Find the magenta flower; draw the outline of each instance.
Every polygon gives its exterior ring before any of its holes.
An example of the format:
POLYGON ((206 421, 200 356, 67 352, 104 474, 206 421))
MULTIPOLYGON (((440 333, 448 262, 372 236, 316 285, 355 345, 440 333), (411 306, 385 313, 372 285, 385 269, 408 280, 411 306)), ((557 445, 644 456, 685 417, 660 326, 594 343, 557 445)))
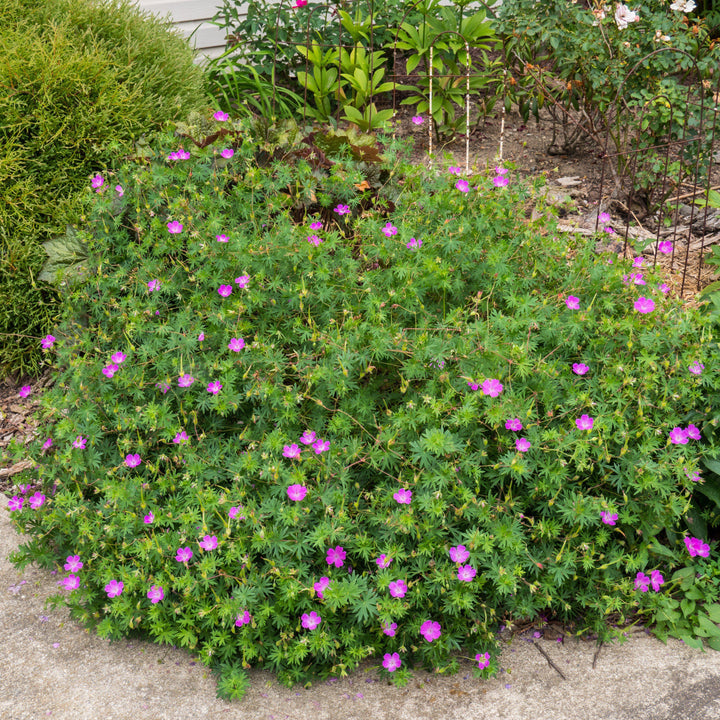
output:
POLYGON ((204 332, 201 332, 198 337, 198 341, 201 342, 203 342, 205 338, 205 336, 204 332))
POLYGON ((396 227, 394 226, 388 220, 385 227, 381 230, 386 237, 390 237, 396 235, 398 231, 396 227))
POLYGON ((216 235, 216 240, 217 242, 226 243, 229 241, 228 236, 224 234, 219 234, 221 235, 216 235))
POLYGON ((310 228, 313 230, 318 230, 322 229, 323 226, 321 221, 315 221, 310 224, 310 228))
POLYGON ((314 630, 321 622, 321 617, 314 610, 310 614, 304 613, 301 617, 302 627, 310 630, 314 630))
POLYGON ((583 363, 574 363, 572 367, 574 373, 581 376, 585 374, 589 371, 589 367, 583 363))
POLYGON ((229 349, 234 352, 240 352, 245 346, 245 342, 243 338, 232 338, 229 343, 228 346, 229 349))
POLYGON ((598 218, 599 222, 603 224, 606 223, 610 222, 611 218, 610 214, 606 212, 603 212, 599 214, 598 218))
POLYGON ((12 512, 21 510, 25 499, 15 495, 8 501, 8 511, 12 512))
POLYGON ((394 623, 383 623, 382 626, 383 633, 391 637, 395 636, 397 628, 397 623, 393 622, 394 623))
POLYGON ((63 585, 65 589, 72 591, 77 589, 80 585, 80 581, 79 577, 73 574, 71 574, 58 583, 63 585))
POLYGON ((403 598, 407 592, 408 588, 404 580, 399 580, 390 582, 389 587, 389 591, 391 596, 397 598, 403 598))
POLYGON ((244 610, 243 612, 238 614, 235 621, 235 626, 240 627, 251 623, 252 618, 248 611, 244 610))
POLYGON ((116 364, 121 364, 125 361, 127 356, 122 352, 118 351, 111 356, 111 361, 116 364))
POLYGON ((384 653, 384 658, 382 664, 385 669, 389 672, 393 672, 401 667, 402 662, 398 653, 395 652, 391 654, 389 653, 384 653))
POLYGON ((167 227, 170 234, 179 234, 183 229, 183 225, 177 221, 172 221, 167 223, 167 227))
POLYGON ((316 441, 317 437, 315 432, 310 430, 306 430, 300 438, 300 442, 305 445, 311 445, 316 441))
POLYGON ((509 171, 505 168, 501 166, 496 166, 495 169, 496 175, 502 175, 500 176, 507 174, 509 171))
POLYGON ((330 548, 327 552, 326 561, 328 565, 334 565, 337 567, 343 566, 346 553, 341 545, 334 548, 330 548))
POLYGON ((460 176, 462 173, 462 167, 460 166, 449 166, 448 170, 450 174, 457 175, 455 176, 460 176))
POLYGON ((652 587, 655 592, 658 592, 662 584, 664 584, 664 579, 661 573, 657 570, 653 570, 651 573, 650 582, 652 587))
POLYGON ((206 551, 211 551, 218 547, 218 541, 216 535, 205 535, 199 543, 200 547, 206 551))
POLYGON ((428 620, 421 625, 420 632, 424 637, 430 643, 441 636, 441 627, 439 623, 428 620))
POLYGON ((424 122, 424 118, 421 116, 412 116, 411 121, 416 125, 420 125, 424 122))
POLYGON ((658 285, 658 286, 660 290, 663 294, 667 294, 670 290, 669 286, 665 283, 662 283, 658 285))
POLYGON ((635 301, 634 305, 634 309, 639 313, 644 314, 652 312, 655 308, 655 304, 653 300, 649 298, 646 298, 641 296, 635 301))
POLYGON ((518 418, 514 418, 506 421, 505 426, 506 429, 517 432, 522 430, 523 426, 521 420, 518 418))
POLYGON ((154 605, 164 599, 164 592, 162 586, 152 585, 150 589, 147 594, 147 596, 154 605))
POLYGON ((460 545, 455 547, 451 547, 449 552, 451 560, 456 563, 463 563, 469 558, 470 554, 464 545, 460 545))
POLYGON ((406 243, 406 248, 411 249, 418 248, 422 246, 422 240, 418 240, 415 238, 411 238, 409 242, 406 243))
MULTIPOLYGON (((240 511, 240 509, 244 506, 240 505, 242 506, 236 507, 234 506, 230 508, 228 514, 230 518, 231 519, 235 519, 238 515, 240 511)), ((239 514, 239 519, 244 520, 246 516, 242 515, 240 515, 239 514)))
POLYGON ((476 570, 470 565, 462 565, 458 567, 458 571, 457 576, 458 580, 466 582, 471 582, 476 575, 476 570))
POLYGON ((686 434, 687 434, 688 438, 695 440, 701 440, 701 434, 698 428, 693 424, 689 424, 685 430, 686 434))
POLYGON ((243 276, 236 277, 234 282, 237 284, 240 289, 245 289, 250 279, 250 276, 246 275, 241 275, 243 276))
POLYGON ((170 389, 170 384, 166 383, 156 383, 155 387, 159 388, 162 392, 164 394, 166 394, 170 389))
POLYGON ((297 444, 293 443, 294 444, 284 446, 283 452, 283 456, 287 458, 292 459, 299 457, 301 453, 301 448, 297 444))
POLYGON ((288 487, 287 490, 288 497, 293 501, 302 501, 307 493, 307 489, 305 486, 298 484, 293 484, 288 487))
POLYGON ((32 392, 32 387, 30 386, 22 386, 18 394, 21 398, 27 398, 32 392))
POLYGON ((478 663, 478 668, 483 669, 488 667, 490 663, 490 653, 486 652, 482 654, 476 654, 475 659, 478 663))
POLYGON ((207 390, 209 393, 217 395, 223 387, 219 381, 215 381, 207 384, 207 390))
POLYGON ((147 283, 149 291, 154 291, 159 290, 160 286, 160 281, 156 279, 155 279, 153 280, 152 280, 147 283))
POLYGON ((661 241, 658 245, 658 252, 665 254, 671 254, 673 247, 673 241, 661 241))
POLYGON ((71 555, 66 558, 66 562, 64 565, 64 569, 69 572, 73 573, 77 573, 83 568, 83 564, 80 559, 80 555, 71 555))
POLYGON ((44 349, 48 349, 52 348, 54 343, 56 339, 53 335, 48 335, 41 340, 41 347, 44 349))
POLYGON ((484 395, 492 397, 498 397, 503 390, 503 386, 498 380, 493 378, 485 380, 482 385, 482 391, 484 395))
POLYGON ((220 110, 219 110, 215 112, 213 116, 216 121, 222 122, 226 121, 229 119, 229 115, 226 113, 220 110))
POLYGON ((183 374, 179 376, 178 381, 178 386, 183 388, 190 387, 194 383, 195 379, 194 377, 188 374, 183 373, 183 374))
POLYGON ((468 386, 472 389, 470 390, 476 391, 479 389, 479 385, 471 380, 469 381, 468 382, 468 386))
POLYGON ((52 437, 48 437, 44 443, 43 442, 42 450, 46 450, 52 447, 53 443, 52 437))
POLYGON ((493 178, 493 185, 496 187, 501 187, 509 185, 509 178, 499 175, 493 178))
POLYGON ((381 554, 375 561, 378 566, 382 569, 389 567, 394 558, 389 557, 385 554, 381 554))
POLYGON ((85 449, 87 441, 87 438, 85 438, 81 435, 79 435, 75 440, 73 443, 73 447, 77 449, 85 449))
POLYGON ((455 188, 462 192, 466 193, 469 192, 469 185, 468 181, 463 179, 459 179, 455 184, 455 188))
POLYGON ((32 509, 37 510, 43 505, 46 499, 46 496, 38 491, 36 491, 29 499, 29 504, 32 509))
POLYGON ((600 513, 602 521, 605 524, 613 526, 615 525, 618 518, 618 513, 613 513, 602 511, 600 513))
POLYGON ((522 437, 516 440, 516 450, 520 452, 526 452, 531 448, 531 444, 526 438, 522 437))
POLYGON ((123 591, 124 587, 124 583, 120 581, 115 580, 111 580, 104 588, 109 598, 113 598, 119 596, 123 591))
POLYGON ((326 440, 318 439, 312 445, 314 452, 319 455, 324 452, 329 450, 330 442, 326 440))
POLYGON ((334 212, 341 216, 344 215, 349 214, 350 210, 349 205, 339 204, 334 208, 334 212))
POLYGON ((571 295, 565 301, 568 308, 574 310, 579 310, 579 298, 575 296, 571 295))
POLYGON ((139 454, 128 454, 125 459, 125 464, 130 468, 134 468, 140 465, 142 461, 139 454))
POLYGON ((689 479, 693 482, 698 482, 702 479, 701 475, 699 471, 695 471, 691 474, 689 470, 685 467, 685 472, 686 476, 689 479))
POLYGON ((696 375, 700 375, 705 366, 696 360, 689 367, 689 372, 696 375))
POLYGON ((401 489, 394 493, 393 498, 400 504, 410 504, 412 499, 412 491, 405 489, 401 489))
POLYGON ((594 423, 594 419, 584 413, 579 419, 576 419, 576 425, 579 430, 592 430, 594 423))
POLYGON ((102 373, 110 380, 119 369, 117 364, 112 363, 102 368, 102 373))
POLYGON ((647 592, 651 581, 651 578, 641 572, 638 572, 635 579, 634 586, 635 590, 639 590, 642 592, 647 592))
POLYGON ((670 431, 669 436, 670 442, 673 444, 687 444, 689 439, 687 434, 685 430, 679 427, 675 427, 670 431))
POLYGON ((184 442, 189 442, 189 438, 185 431, 183 430, 179 432, 178 432, 173 440, 174 444, 180 444, 184 442))
POLYGON ((124 190, 121 185, 116 185, 115 188, 116 193, 117 191, 118 197, 123 197, 124 195, 124 190))
POLYGON ((307 237, 307 241, 311 244, 317 247, 318 246, 324 241, 321 239, 316 235, 311 235, 307 237))
POLYGON ((185 563, 189 561, 193 555, 193 550, 189 547, 180 547, 177 551, 175 558, 177 562, 185 563))
POLYGON ((709 545, 700 540, 702 539, 685 537, 684 540, 687 550, 691 557, 698 556, 705 557, 709 557, 709 545))
POLYGON ((151 512, 142 517, 145 524, 151 524, 153 523, 155 518, 154 514, 151 512))
POLYGON ((220 153, 223 158, 227 159, 231 159, 234 155, 234 150, 231 148, 224 148, 220 153))
POLYGON ((96 189, 96 192, 100 192, 104 183, 104 179, 102 175, 98 173, 91 180, 91 184, 92 188, 96 189))
POLYGON ((319 597, 323 600, 323 592, 326 590, 330 583, 330 579, 326 576, 322 576, 318 582, 314 583, 313 587, 319 597))
POLYGON ((232 285, 222 285, 218 287, 217 293, 222 297, 226 298, 230 296, 232 292, 232 285))

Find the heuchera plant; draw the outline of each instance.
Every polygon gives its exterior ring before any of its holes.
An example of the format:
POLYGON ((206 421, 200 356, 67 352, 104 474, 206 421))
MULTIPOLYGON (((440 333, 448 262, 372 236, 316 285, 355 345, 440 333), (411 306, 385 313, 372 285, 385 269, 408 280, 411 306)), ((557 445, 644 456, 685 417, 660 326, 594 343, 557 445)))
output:
POLYGON ((321 173, 297 154, 257 165, 253 138, 220 114, 216 131, 197 146, 167 134, 146 154, 128 162, 95 193, 86 235, 94 261, 86 279, 70 287, 65 322, 42 341, 45 353, 55 353, 58 380, 43 396, 39 440, 28 450, 36 465, 8 505, 17 526, 29 536, 13 561, 66 569, 60 592, 76 617, 110 639, 136 631, 192 650, 219 672, 219 693, 242 696, 249 666, 271 668, 287 684, 348 671, 369 657, 396 683, 407 682, 412 665, 453 671, 462 656, 477 664, 478 677, 496 672, 499 623, 546 614, 609 637, 608 617, 618 621, 663 597, 671 574, 692 558, 694 576, 717 561, 714 543, 685 537, 682 526, 702 454, 716 449, 701 429, 701 386, 715 378, 719 352, 709 323, 668 295, 654 271, 643 269, 643 287, 627 279, 642 261, 618 260, 529 219, 533 188, 524 188, 508 169, 459 181, 455 169, 431 175, 402 163, 393 145, 386 148, 387 182, 377 191, 363 190, 361 165, 339 160, 321 173), (301 191, 309 203, 293 202, 301 191))

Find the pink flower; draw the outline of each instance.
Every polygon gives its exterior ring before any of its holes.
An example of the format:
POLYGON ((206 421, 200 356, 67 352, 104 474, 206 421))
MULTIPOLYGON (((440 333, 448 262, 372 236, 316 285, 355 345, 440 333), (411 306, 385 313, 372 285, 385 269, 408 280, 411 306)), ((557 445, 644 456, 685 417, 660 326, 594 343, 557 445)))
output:
POLYGON ((48 349, 52 348, 54 343, 56 339, 53 335, 48 335, 42 339, 41 344, 42 349, 48 349))
POLYGON ((420 125, 424 122, 424 118, 421 116, 412 116, 411 121, 416 125, 420 125))
POLYGON ((115 580, 111 580, 104 588, 109 598, 113 598, 119 596, 123 591, 124 587, 124 583, 120 581, 115 580))
POLYGON ((31 509, 37 510, 43 505, 46 499, 46 496, 38 491, 37 491, 29 498, 29 502, 31 509))
POLYGON ((125 463, 129 468, 133 468, 139 466, 142 462, 139 454, 128 454, 125 459, 125 463))
POLYGON ((578 310, 579 308, 579 298, 575 296, 571 295, 565 300, 566 304, 569 309, 578 310))
POLYGON ((220 285, 217 291, 221 297, 227 298, 231 295, 232 291, 232 285, 220 285))
POLYGON ((600 513, 602 521, 605 524, 613 526, 615 525, 618 518, 618 513, 613 513, 602 511, 600 513))
POLYGON ((455 547, 451 547, 449 552, 451 560, 456 563, 463 563, 469 558, 470 554, 464 545, 460 545, 455 547))
POLYGON ((144 516, 143 520, 145 524, 151 524, 153 523, 155 518, 153 513, 151 512, 144 516))
POLYGON ((701 440, 701 434, 698 428, 693 424, 689 424, 685 430, 686 434, 687 434, 688 438, 695 440, 701 440))
POLYGON ((241 275, 243 276, 236 277, 234 282, 238 285, 240 289, 245 289, 250 279, 250 276, 246 275, 241 275))
POLYGON ((477 391, 479 389, 479 385, 471 380, 469 382, 468 380, 468 385, 473 391, 477 391))
POLYGON ((458 567, 457 579, 466 582, 471 582, 476 575, 476 570, 470 565, 462 565, 458 567))
POLYGON ((320 454, 328 450, 330 446, 330 441, 319 439, 311 445, 316 454, 320 454))
POLYGON ((381 554, 375 561, 378 566, 382 569, 389 567, 394 558, 389 557, 385 554, 381 554))
POLYGON ((635 590, 639 590, 642 592, 647 592, 651 581, 651 578, 641 572, 638 572, 635 579, 634 586, 635 590))
POLYGON ((321 599, 323 598, 323 592, 326 590, 330 583, 329 577, 322 576, 318 582, 314 583, 313 587, 316 592, 321 599))
POLYGON ((430 643, 441 636, 441 627, 439 623, 428 620, 421 625, 420 632, 424 637, 430 643))
POLYGON ((301 453, 301 448, 297 444, 293 443, 294 444, 284 446, 283 452, 283 456, 287 458, 292 459, 299 457, 301 453))
POLYGON ((397 623, 393 622, 394 623, 383 623, 382 626, 383 633, 391 637, 395 636, 397 628, 397 623))
POLYGON ((225 148, 220 153, 223 158, 227 159, 231 159, 234 155, 234 150, 231 148, 225 148))
POLYGON ((300 438, 300 442, 305 445, 311 445, 316 441, 317 437, 315 432, 310 430, 306 430, 300 438))
POLYGON ((576 419, 576 425, 579 430, 592 430, 594 423, 594 419, 584 413, 579 419, 576 419))
POLYGON ((76 589, 80 586, 80 581, 79 577, 73 574, 71 574, 62 580, 60 584, 64 585, 64 588, 71 591, 76 589))
POLYGON ((293 484, 288 487, 287 490, 288 497, 293 501, 302 501, 306 495, 308 489, 302 485, 298 484, 293 484))
POLYGON ((48 437, 44 443, 42 447, 43 450, 46 450, 53 446, 53 441, 51 437, 48 437))
POLYGON ((193 555, 193 550, 189 547, 180 547, 177 551, 175 558, 177 562, 185 563, 189 561, 193 555))
POLYGON ((422 246, 422 240, 418 240, 415 238, 411 238, 409 242, 406 243, 406 248, 411 249, 418 248, 422 246))
POLYGON ((600 223, 604 224, 610 222, 611 218, 610 214, 606 212, 604 212, 599 214, 598 219, 600 223))
POLYGON ((501 187, 509 185, 509 179, 501 175, 497 175, 493 180, 493 185, 496 187, 501 187))
POLYGON ((349 214, 350 210, 349 205, 339 204, 334 208, 334 212, 341 216, 347 214, 349 214))
POLYGON ((346 553, 341 545, 334 548, 327 549, 326 561, 328 565, 334 565, 337 567, 343 566, 346 553))
POLYGON ((226 243, 229 241, 228 237, 224 234, 219 234, 221 235, 216 235, 216 240, 217 242, 226 243))
POLYGON ((207 389, 209 393, 217 395, 223 387, 219 381, 215 381, 208 384, 207 389))
POLYGON ((391 596, 397 598, 403 598, 407 592, 408 588, 404 580, 400 579, 401 580, 392 581, 389 585, 389 591, 391 596))
POLYGON ((219 110, 215 112, 213 116, 215 120, 222 122, 226 121, 229 119, 229 115, 226 113, 220 110, 219 110))
POLYGON ((318 230, 322 229, 323 226, 321 221, 315 221, 310 224, 310 228, 313 230, 318 230))
POLYGON ((462 192, 466 193, 469 192, 469 184, 467 180, 461 179, 456 182, 455 187, 457 189, 462 192))
POLYGON ((689 470, 685 467, 685 472, 686 476, 689 479, 693 482, 699 482, 702 478, 699 472, 700 471, 695 471, 691 474, 689 470))
POLYGON ((661 573, 657 570, 653 570, 651 573, 650 582, 652 587, 655 592, 658 592, 662 584, 664 584, 664 579, 661 573))
POLYGON ((117 364, 112 363, 102 368, 102 372, 107 378, 111 379, 114 375, 119 369, 117 364))
POLYGON ((92 188, 96 189, 96 192, 100 192, 104 183, 104 179, 102 175, 98 173, 91 180, 91 184, 92 188))
MULTIPOLYGON (((230 519, 235 519, 238 515, 240 511, 240 510, 243 506, 242 505, 238 507, 231 507, 228 513, 230 519)), ((239 519, 244 520, 246 516, 242 515, 240 515, 239 514, 239 519)))
POLYGON ((252 618, 248 611, 244 610, 236 616, 235 626, 240 627, 251 623, 252 618))
POLYGON ((521 420, 518 418, 514 418, 509 420, 505 424, 505 428, 511 431, 517 432, 522 430, 523 426, 521 420))
POLYGON ((122 352, 118 351, 111 356, 111 360, 112 362, 117 364, 121 364, 125 361, 127 356, 122 352))
POLYGON ((685 537, 684 540, 686 547, 691 557, 699 556, 704 557, 709 557, 709 545, 700 540, 702 539, 685 537))
MULTIPOLYGON (((310 630, 314 630, 317 626, 318 627, 322 620, 320 616, 314 611, 309 614, 305 613, 301 616, 302 626, 303 627, 310 630)), ((299 2, 303 2, 305 0, 296 0, 299 2)))
POLYGON ((484 395, 492 397, 498 397, 503 390, 503 386, 498 380, 493 378, 485 380, 482 385, 482 391, 484 395))
POLYGON ((412 499, 412 491, 405 489, 401 489, 394 493, 393 498, 400 504, 410 504, 412 499))
POLYGON ((201 548, 206 551, 211 551, 218 547, 218 543, 216 535, 205 535, 199 543, 201 548))
POLYGON ((203 342, 205 338, 205 336, 204 332, 201 332, 198 337, 198 341, 201 342, 203 342))
POLYGON ((69 572, 74 573, 79 572, 84 566, 80 559, 80 555, 71 555, 66 557, 66 562, 64 565, 64 569, 69 572))
POLYGON ((449 166, 448 170, 450 174, 456 175, 457 176, 461 175, 462 171, 462 167, 460 166, 449 166))
POLYGON ((482 654, 476 654, 475 659, 478 663, 478 668, 483 669, 488 667, 490 663, 490 653, 486 652, 482 654))
POLYGON ((667 294, 668 293, 670 288, 669 287, 666 283, 663 283, 658 285, 658 287, 663 294, 667 294))
POLYGON ((173 440, 174 444, 180 444, 184 442, 189 442, 189 438, 185 431, 183 430, 179 432, 178 432, 173 440))
POLYGON ((673 241, 663 241, 658 244, 658 252, 665 254, 671 254, 673 247, 673 241))
POLYGON ((324 241, 321 239, 316 235, 311 235, 307 237, 307 241, 311 244, 317 247, 318 246, 324 241))
POLYGON ((705 366, 696 360, 689 367, 689 372, 696 375, 700 375, 705 366))
POLYGON ((589 367, 582 363, 574 363, 572 367, 574 373, 581 376, 585 374, 589 371, 589 367))
POLYGON ((232 338, 228 345, 229 349, 234 352, 240 352, 245 346, 245 342, 243 338, 232 338))
POLYGON ((155 291, 159 289, 160 287, 160 281, 156 279, 152 280, 147 283, 149 291, 155 291))
POLYGON ((121 185, 117 185, 115 186, 115 190, 120 198, 124 196, 124 191, 121 185))
POLYGON ((154 605, 164 599, 164 592, 161 586, 152 585, 150 589, 147 594, 147 596, 154 605))
POLYGON ((385 227, 381 230, 386 237, 390 237, 396 235, 398 231, 396 227, 394 226, 388 220, 385 227))
POLYGON ((395 652, 391 654, 389 653, 384 653, 384 658, 382 664, 385 669, 389 672, 393 672, 397 669, 401 667, 402 662, 398 653, 395 652))
POLYGON ((655 304, 653 300, 649 298, 646 298, 641 296, 635 301, 634 305, 634 309, 638 312, 644 314, 652 312, 655 308, 655 304))
POLYGON ((179 376, 178 381, 178 386, 183 388, 190 387, 194 383, 195 379, 194 377, 188 374, 183 373, 183 374, 179 376))
POLYGON ((170 234, 179 234, 183 230, 183 225, 177 221, 172 221, 167 223, 167 227, 170 234))
POLYGON ((516 450, 520 452, 526 452, 531 448, 531 444, 526 438, 522 437, 516 440, 516 450))
POLYGON ((85 449, 87 441, 87 438, 85 438, 81 435, 79 435, 75 440, 73 443, 73 447, 77 449, 85 449))
POLYGON ((23 398, 27 398, 32 392, 32 387, 28 385, 29 386, 22 386, 20 391, 18 393, 19 396, 23 398))
POLYGON ((675 427, 670 431, 669 436, 670 442, 673 444, 687 444, 689 439, 687 434, 685 430, 679 427, 675 427))
POLYGON ((25 499, 15 495, 8 501, 8 511, 12 512, 21 510, 25 499))

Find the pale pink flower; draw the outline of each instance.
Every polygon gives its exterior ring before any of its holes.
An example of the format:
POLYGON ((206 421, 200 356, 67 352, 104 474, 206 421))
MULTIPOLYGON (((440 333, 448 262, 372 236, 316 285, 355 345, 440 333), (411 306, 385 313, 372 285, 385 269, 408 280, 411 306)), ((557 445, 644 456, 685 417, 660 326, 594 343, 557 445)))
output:
POLYGON ((315 432, 310 430, 306 430, 300 438, 300 442, 305 445, 311 445, 316 441, 317 437, 315 432))
POLYGON ((458 567, 458 571, 457 576, 458 580, 466 582, 471 582, 476 575, 476 570, 470 565, 462 565, 458 567))
POLYGON ((393 558, 389 557, 385 554, 381 554, 375 561, 378 566, 382 569, 389 567, 393 560, 393 558))
POLYGON ((205 535, 199 543, 198 543, 201 548, 206 551, 211 551, 218 547, 218 543, 217 536, 213 535, 205 535))
POLYGON ((301 448, 297 444, 293 443, 294 444, 284 446, 283 452, 283 456, 287 458, 292 459, 299 457, 301 453, 301 448))
POLYGON ((649 298, 641 297, 634 303, 634 309, 638 312, 644 314, 652 312, 655 308, 655 304, 653 300, 649 298))
POLYGON ((111 580, 104 588, 109 598, 113 598, 119 596, 123 591, 124 587, 124 583, 120 581, 115 580, 111 580))
POLYGON ((325 590, 326 590, 330 583, 330 579, 326 576, 322 576, 318 582, 314 583, 313 587, 319 597, 323 600, 323 594, 325 590))
POLYGON ((518 418, 512 418, 514 419, 507 420, 505 424, 505 428, 511 431, 517 432, 522 430, 523 426, 521 420, 518 418))
POLYGON ((148 591, 147 596, 154 605, 164 599, 164 592, 161 586, 152 585, 148 591))
POLYGON ((77 573, 82 569, 84 565, 81 561, 79 555, 68 555, 64 567, 65 570, 72 573, 77 573))
POLYGON ((177 549, 175 558, 177 562, 185 563, 189 561, 193 555, 193 550, 189 547, 181 547, 177 549))
POLYGON ((498 397, 503 389, 503 385, 496 379, 492 378, 484 381, 482 385, 482 391, 484 395, 492 397, 498 397))
POLYGON ((393 622, 394 623, 383 623, 382 626, 383 633, 391 637, 395 636, 397 628, 397 623, 393 622))
POLYGON ((223 387, 219 381, 215 381, 207 384, 207 390, 209 393, 217 395, 223 387))
POLYGON ((248 283, 250 279, 250 276, 246 275, 241 275, 243 276, 236 277, 234 282, 238 285, 240 289, 242 289, 246 288, 248 283))
POLYGON ((404 580, 400 579, 395 581, 390 582, 389 586, 389 592, 392 597, 399 598, 403 598, 407 592, 408 588, 404 580))
POLYGON ((437 622, 427 620, 422 625, 419 632, 424 636, 425 640, 429 642, 433 641, 441 636, 441 625, 437 622))
POLYGON ((463 563, 469 558, 470 554, 464 545, 460 545, 455 547, 451 547, 449 552, 451 560, 456 563, 463 563))
POLYGON ((462 192, 466 193, 469 192, 469 184, 467 180, 461 179, 456 182, 455 187, 457 189, 462 192))
POLYGON ((298 484, 293 484, 288 487, 287 490, 288 497, 293 501, 302 501, 307 493, 307 489, 305 486, 298 484))
MULTIPOLYGON (((304 612, 301 617, 302 627, 310 630, 314 630, 322 622, 321 617, 314 611, 308 614, 304 612)), ((298 2, 302 2, 302 0, 298 0, 298 2)))
POLYGON ((395 653, 384 653, 382 665, 389 672, 393 672, 401 667, 402 662, 398 653, 394 652, 395 653))
POLYGON ((531 448, 531 444, 526 438, 522 437, 516 440, 516 450, 520 452, 526 452, 531 448))
POLYGON ((195 379, 194 377, 188 374, 183 373, 183 374, 179 376, 178 381, 178 386, 183 388, 190 387, 194 383, 195 379))
POLYGON ((412 122, 416 125, 419 125, 423 123, 425 119, 421 116, 414 116, 411 118, 412 122))
POLYGON ((134 468, 140 465, 142 461, 140 455, 136 453, 137 454, 128 454, 125 459, 125 464, 130 468, 134 468))
POLYGON ((240 352, 245 346, 245 342, 243 338, 232 338, 229 343, 228 346, 229 349, 234 352, 240 352))
POLYGON ((36 491, 29 499, 29 504, 32 509, 37 510, 43 505, 46 499, 46 496, 38 491, 36 491))

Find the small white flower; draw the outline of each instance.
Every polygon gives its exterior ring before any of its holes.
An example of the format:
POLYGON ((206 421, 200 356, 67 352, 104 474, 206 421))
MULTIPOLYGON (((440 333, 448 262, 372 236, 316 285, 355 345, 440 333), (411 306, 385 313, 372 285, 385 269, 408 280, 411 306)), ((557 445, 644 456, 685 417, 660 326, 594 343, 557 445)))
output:
POLYGON ((694 0, 676 0, 670 5, 670 9, 681 12, 686 13, 692 12, 696 6, 694 0))
POLYGON ((618 29, 622 30, 626 28, 629 23, 636 22, 639 20, 639 15, 637 11, 633 11, 623 4, 618 4, 615 11, 615 19, 618 29))

